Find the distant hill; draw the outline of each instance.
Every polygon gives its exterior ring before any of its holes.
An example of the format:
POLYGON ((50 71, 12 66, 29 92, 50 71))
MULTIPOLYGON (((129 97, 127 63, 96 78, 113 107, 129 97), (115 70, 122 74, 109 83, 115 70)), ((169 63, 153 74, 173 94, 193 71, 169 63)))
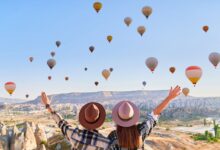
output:
POLYGON ((8 98, 4 98, 0 97, 0 105, 4 104, 8 104, 21 103, 27 102, 27 100, 21 99, 8 98))

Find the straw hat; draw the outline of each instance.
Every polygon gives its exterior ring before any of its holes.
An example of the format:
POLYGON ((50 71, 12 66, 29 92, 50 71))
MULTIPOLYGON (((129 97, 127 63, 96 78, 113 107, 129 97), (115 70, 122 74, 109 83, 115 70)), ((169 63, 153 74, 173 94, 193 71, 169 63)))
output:
POLYGON ((79 116, 79 121, 82 126, 87 129, 91 129, 90 130, 98 128, 103 124, 105 120, 106 114, 104 107, 100 104, 95 102, 90 102, 92 103, 89 103, 83 106, 80 111, 79 116))
POLYGON ((124 127, 129 127, 134 125, 139 121, 140 113, 140 112, 136 105, 129 101, 122 101, 118 103, 114 108, 112 112, 112 118, 116 124, 121 126, 124 127))

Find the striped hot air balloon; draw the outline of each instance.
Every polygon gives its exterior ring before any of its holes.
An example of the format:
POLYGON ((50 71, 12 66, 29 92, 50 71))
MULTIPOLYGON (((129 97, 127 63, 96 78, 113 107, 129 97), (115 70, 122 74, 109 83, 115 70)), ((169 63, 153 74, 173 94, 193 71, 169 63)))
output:
POLYGON ((193 85, 194 83, 194 87, 195 86, 201 77, 202 75, 202 69, 200 67, 196 66, 188 66, 190 67, 186 68, 185 73, 187 77, 192 83, 193 85))
POLYGON ((6 83, 5 84, 5 88, 7 92, 11 95, 12 95, 16 88, 16 84, 13 82, 8 82, 6 83))

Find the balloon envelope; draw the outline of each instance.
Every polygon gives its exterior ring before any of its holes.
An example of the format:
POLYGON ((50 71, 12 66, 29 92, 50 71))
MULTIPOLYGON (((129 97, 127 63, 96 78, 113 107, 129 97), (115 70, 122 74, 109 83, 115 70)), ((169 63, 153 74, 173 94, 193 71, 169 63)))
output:
POLYGON ((154 57, 150 57, 147 59, 146 60, 145 62, 146 66, 151 70, 152 74, 158 65, 158 60, 154 57))
POLYGON ((146 30, 144 26, 139 26, 137 29, 138 32, 142 37, 143 35, 144 34, 146 30))
POLYGON ((94 84, 97 86, 98 86, 99 82, 97 81, 96 80, 94 84))
POLYGON ((146 86, 147 82, 146 84, 146 81, 144 81, 142 82, 143 86, 146 86))
POLYGON ((53 57, 54 57, 56 53, 53 51, 51 53, 52 58, 53 57))
POLYGON ((148 6, 146 6, 142 8, 142 12, 145 17, 148 18, 152 13, 152 8, 148 6))
POLYGON ((88 69, 89 68, 85 67, 84 70, 87 71, 88 69))
POLYGON ((109 72, 113 72, 113 68, 108 69, 111 71, 109 72))
POLYGON ((96 10, 97 14, 101 9, 102 7, 102 3, 98 2, 96 2, 93 4, 93 8, 96 10))
POLYGON ((184 88, 183 87, 182 92, 185 96, 189 96, 188 95, 190 91, 189 88, 184 88))
POLYGON ((59 47, 60 47, 61 43, 60 41, 56 41, 56 46, 59 47))
POLYGON ((54 69, 53 68, 56 64, 56 60, 54 59, 50 59, 47 61, 47 65, 48 65, 50 69, 54 69))
POLYGON ((30 95, 26 94, 25 97, 28 98, 29 96, 30 95))
POLYGON ((131 22, 132 24, 132 19, 130 17, 126 17, 124 20, 124 23, 128 26, 130 26, 131 22))
POLYGON ((210 54, 209 57, 209 61, 212 63, 215 68, 217 67, 220 61, 220 54, 216 52, 214 52, 210 54))
POLYGON ((105 68, 102 72, 102 76, 107 80, 108 79, 110 75, 110 71, 106 69, 105 68))
POLYGON ((200 79, 202 75, 202 69, 198 66, 188 66, 190 67, 186 68, 185 73, 187 77, 192 83, 193 85, 194 83, 194 87, 200 79))
POLYGON ((48 80, 51 80, 53 78, 50 76, 48 76, 48 80))
POLYGON ((65 80, 68 81, 69 79, 69 77, 65 77, 65 80))
POLYGON ((33 62, 34 58, 33 57, 29 57, 29 61, 32 62, 33 62))
POLYGON ((89 49, 91 53, 95 50, 95 47, 94 46, 90 46, 89 49))
POLYGON ((12 95, 16 88, 16 84, 13 82, 8 82, 6 83, 5 84, 5 88, 7 92, 11 95, 12 95))
POLYGON ((112 41, 113 37, 110 35, 106 37, 108 38, 107 39, 109 43, 112 41))
POLYGON ((169 69, 171 73, 174 73, 176 69, 175 67, 170 67, 170 69, 169 69))
POLYGON ((207 26, 203 26, 203 30, 204 32, 208 32, 209 28, 209 26, 205 25, 207 26))

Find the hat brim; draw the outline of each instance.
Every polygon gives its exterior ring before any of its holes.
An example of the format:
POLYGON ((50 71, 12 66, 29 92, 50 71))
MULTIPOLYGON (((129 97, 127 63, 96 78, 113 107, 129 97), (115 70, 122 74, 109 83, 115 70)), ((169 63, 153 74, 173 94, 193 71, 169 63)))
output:
POLYGON ((105 120, 106 114, 104 107, 100 104, 95 102, 92 102, 85 104, 81 109, 79 113, 79 121, 82 126, 87 129, 91 129, 90 130, 98 128, 103 124, 105 120), (87 122, 85 118, 85 113, 84 113, 86 108, 87 108, 88 105, 92 105, 90 104, 94 104, 98 107, 99 111, 99 117, 96 122, 92 123, 87 122))
POLYGON ((125 127, 129 127, 134 125, 138 123, 140 115, 140 112, 137 106, 133 103, 129 101, 122 101, 117 104, 116 105, 113 109, 112 114, 112 118, 115 123, 120 126, 125 127), (131 119, 127 120, 124 120, 120 118, 118 114, 118 110, 121 104, 125 102, 128 102, 132 107, 134 111, 134 115, 131 119))

